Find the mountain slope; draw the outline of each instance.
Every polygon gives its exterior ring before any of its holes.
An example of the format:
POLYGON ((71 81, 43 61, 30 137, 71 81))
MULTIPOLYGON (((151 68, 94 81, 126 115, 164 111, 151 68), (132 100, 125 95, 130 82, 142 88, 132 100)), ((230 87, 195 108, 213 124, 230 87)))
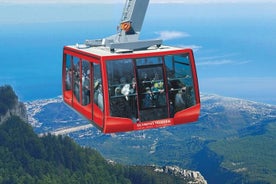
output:
POLYGON ((276 120, 267 125, 261 132, 263 132, 261 135, 257 129, 258 135, 249 135, 238 137, 233 137, 217 141, 209 145, 210 149, 220 155, 224 157, 223 161, 221 164, 221 166, 227 169, 247 176, 244 182, 257 182, 261 183, 265 181, 269 183, 275 183, 276 179, 275 165, 276 159, 275 160, 276 150, 276 140, 275 142, 276 134, 276 120))
MULTIPOLYGON (((123 166, 112 161, 108 161, 101 156, 97 151, 87 147, 82 147, 74 142, 69 136, 56 136, 49 134, 45 134, 39 137, 34 131, 30 124, 22 119, 20 115, 26 116, 25 111, 12 111, 19 103, 17 97, 10 86, 4 88, 0 87, 1 97, 8 97, 8 99, 0 98, 1 107, 7 107, 5 114, 8 114, 7 118, 0 123, 0 183, 81 183, 116 183, 151 184, 172 183, 183 184, 191 182, 201 184, 205 184, 206 182, 200 173, 191 171, 183 170, 177 167, 167 167, 161 168, 153 166, 149 167, 139 166, 123 166)), ((59 116, 53 116, 56 118, 59 116)))
POLYGON ((116 169, 108 164, 97 152, 90 149, 83 149, 67 137, 57 137, 49 135, 42 138, 40 138, 33 132, 32 127, 22 121, 17 117, 12 117, 0 126, 0 139, 1 145, 0 147, 1 159, 0 163, 1 167, 1 174, 0 183, 97 183, 97 181, 102 181, 108 183, 112 183, 115 178, 116 183, 131 183, 128 179, 123 177, 123 172, 119 173, 117 178, 113 171, 116 173, 116 169))
MULTIPOLYGON (((50 131, 55 132, 58 130, 65 133, 76 140, 81 145, 89 146, 94 148, 101 152, 105 157, 122 163, 131 164, 148 165, 152 164, 159 165, 176 165, 183 168, 187 168, 198 170, 203 174, 207 181, 211 183, 264 182, 276 181, 275 173, 267 164, 256 157, 262 154, 260 147, 248 146, 246 145, 253 145, 256 140, 263 143, 264 149, 272 149, 274 154, 275 148, 270 148, 270 142, 265 141, 268 137, 275 138, 272 126, 276 119, 276 107, 271 105, 259 103, 238 99, 205 94, 201 96, 202 103, 201 116, 198 122, 184 125, 134 132, 116 134, 104 135, 93 127, 81 129, 75 132, 68 132, 59 130, 90 124, 65 106, 60 98, 55 99, 55 102, 44 103, 46 104, 36 109, 36 104, 41 104, 41 102, 34 102, 27 104, 29 113, 34 120, 35 130, 39 133, 50 131), (250 149, 254 149, 250 162, 245 158, 249 156, 250 149), (231 165, 243 162, 242 167, 232 167, 231 165), (265 173, 267 167, 269 167, 268 172, 270 176, 265 173), (232 149, 236 149, 238 154, 232 152, 232 149), (59 111, 54 111, 51 109, 59 109, 59 111), (257 167, 251 167, 252 163, 257 167), (257 171, 259 175, 255 174, 257 171), (247 140, 250 144, 246 143, 247 140)), ((269 154, 264 154, 264 159, 268 158, 272 163, 276 162, 269 154)))
POLYGON ((221 120, 217 117, 215 121, 208 121, 210 125, 214 122, 220 127, 221 132, 214 130, 220 136, 208 145, 208 148, 223 158, 220 164, 221 167, 238 174, 242 175, 243 177, 241 182, 246 183, 275 183, 276 179, 275 165, 276 161, 275 154, 276 156, 276 144, 275 140, 276 136, 275 130, 276 116, 276 107, 271 105, 241 100, 239 99, 216 97, 216 101, 209 96, 204 99, 209 103, 214 105, 208 105, 208 108, 204 112, 205 116, 201 120, 208 122, 205 118, 209 116, 217 116, 216 113, 212 115, 209 114, 210 110, 217 108, 218 104, 223 105, 224 108, 219 115, 224 114, 221 120), (227 122, 227 126, 221 124, 227 122))
MULTIPOLYGON (((107 161, 96 151, 89 148, 82 148, 74 142, 68 137, 47 135, 39 138, 33 131, 31 126, 16 116, 13 116, 0 125, 0 183, 87 183, 94 183, 131 184, 151 184, 171 183, 184 184, 192 181, 199 184, 206 183, 199 173, 195 176, 189 176, 179 169, 179 173, 171 172, 159 168, 157 173, 156 167, 128 166, 124 166, 107 161), (194 181, 194 178, 199 179, 194 181)), ((178 168, 174 167, 169 170, 174 171, 178 168)))

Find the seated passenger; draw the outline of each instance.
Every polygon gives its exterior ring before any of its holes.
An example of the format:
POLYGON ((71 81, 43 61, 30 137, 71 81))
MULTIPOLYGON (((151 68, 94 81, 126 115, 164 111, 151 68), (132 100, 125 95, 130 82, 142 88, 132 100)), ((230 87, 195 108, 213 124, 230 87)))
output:
POLYGON ((99 84, 98 92, 98 96, 97 99, 98 97, 97 103, 100 109, 103 110, 103 97, 102 88, 102 84, 99 84))
POLYGON ((90 80, 89 76, 90 74, 90 70, 88 70, 86 74, 83 75, 82 80, 83 93, 82 91, 83 98, 82 96, 83 100, 82 98, 83 105, 86 105, 90 103, 90 80))
POLYGON ((128 96, 130 92, 130 84, 125 84, 122 89, 121 92, 125 97, 125 98, 128 102, 128 96))
POLYGON ((115 88, 114 92, 115 96, 117 96, 121 95, 121 90, 120 86, 119 86, 115 88))
POLYGON ((180 111, 186 108, 186 104, 185 102, 186 98, 185 100, 186 87, 182 87, 184 88, 181 88, 178 92, 175 97, 175 109, 176 113, 178 111, 180 111))
POLYGON ((135 92, 136 94, 136 81, 134 77, 132 80, 132 84, 130 89, 130 93, 134 94, 135 92))
POLYGON ((145 90, 140 92, 146 92, 146 88, 149 87, 151 87, 151 81, 148 77, 147 73, 144 72, 143 75, 143 77, 141 81, 142 88, 141 89, 145 90))
POLYGON ((153 96, 151 91, 149 87, 147 87, 146 90, 146 94, 143 100, 143 106, 144 108, 148 108, 153 106, 153 103, 152 99, 153 101, 153 96))
POLYGON ((95 85, 94 92, 94 103, 96 103, 98 107, 102 110, 103 110, 103 97, 102 86, 101 82, 97 80, 97 82, 96 80, 94 87, 95 85))
POLYGON ((71 69, 66 68, 66 90, 70 90, 71 88, 72 74, 72 73, 71 69))
POLYGON ((161 82, 155 82, 153 85, 152 89, 153 95, 154 105, 160 106, 161 105, 165 105, 166 103, 166 94, 164 93, 163 82, 159 81, 161 82))

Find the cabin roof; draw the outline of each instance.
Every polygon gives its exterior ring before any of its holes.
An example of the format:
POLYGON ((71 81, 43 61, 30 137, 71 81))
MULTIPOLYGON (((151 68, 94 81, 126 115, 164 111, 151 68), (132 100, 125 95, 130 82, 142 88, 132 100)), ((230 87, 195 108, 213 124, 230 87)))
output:
POLYGON ((123 49, 117 49, 113 52, 111 52, 109 47, 100 46, 94 47, 88 47, 84 45, 69 45, 71 46, 66 46, 75 50, 79 50, 79 51, 100 56, 113 56, 120 55, 124 53, 139 54, 144 54, 158 52, 163 52, 175 50, 180 50, 187 49, 189 48, 183 48, 168 46, 161 45, 160 47, 153 46, 146 49, 140 50, 134 50, 134 51, 123 49))

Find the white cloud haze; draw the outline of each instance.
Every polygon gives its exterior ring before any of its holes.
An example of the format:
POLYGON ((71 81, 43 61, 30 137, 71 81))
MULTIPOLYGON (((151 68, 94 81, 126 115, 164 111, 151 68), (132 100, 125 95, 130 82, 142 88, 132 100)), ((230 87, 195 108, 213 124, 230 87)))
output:
POLYGON ((221 55, 206 57, 202 57, 197 60, 198 61, 197 66, 212 66, 229 65, 242 65, 247 64, 252 62, 248 60, 239 60, 227 59, 227 58, 235 56, 235 54, 233 53, 229 53, 231 54, 221 55))
POLYGON ((196 65, 201 66, 211 66, 226 65, 241 65, 250 63, 250 61, 236 61, 229 59, 224 59, 220 60, 216 60, 208 61, 198 62, 198 64, 196 65))
POLYGON ((189 37, 190 35, 188 33, 177 31, 160 31, 162 32, 157 32, 155 33, 159 35, 158 39, 167 40, 171 40, 185 37, 189 37))

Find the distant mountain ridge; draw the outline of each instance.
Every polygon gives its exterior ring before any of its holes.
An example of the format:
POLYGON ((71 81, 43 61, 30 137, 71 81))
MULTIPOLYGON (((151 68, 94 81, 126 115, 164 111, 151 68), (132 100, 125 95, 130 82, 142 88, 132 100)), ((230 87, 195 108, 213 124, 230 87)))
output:
MULTIPOLYGON (((92 147, 103 153, 104 157, 122 163, 138 165, 149 165, 156 164, 160 166, 169 165, 173 165, 194 170, 199 170, 209 183, 237 183, 241 182, 245 183, 258 182, 263 183, 276 181, 276 173, 272 166, 266 169, 265 162, 260 161, 245 150, 252 150, 251 152, 257 155, 261 152, 259 147, 254 148, 254 142, 263 141, 263 150, 269 150, 270 146, 268 144, 274 145, 273 141, 266 144, 265 140, 269 137, 276 138, 276 136, 271 130, 276 121, 276 106, 239 99, 207 94, 201 94, 201 115, 198 122, 184 125, 141 131, 116 134, 104 135, 83 119, 63 104, 61 97, 48 100, 30 102, 26 103, 29 115, 29 119, 33 118, 33 125, 36 133, 54 132, 68 135, 74 139, 81 145, 92 147), (238 152, 234 153, 229 146, 235 146, 238 152), (82 129, 75 129, 77 131, 66 131, 72 130, 77 127, 86 127, 82 129), (236 158, 232 158, 228 153, 236 154, 236 158), (252 141, 244 145, 243 140, 252 141), (250 160, 244 159, 249 156, 254 158, 250 160), (255 164, 252 168, 248 164, 255 164), (237 165, 234 168, 231 164, 237 165), (244 149, 240 148, 241 144, 244 149)), ((271 150, 263 154, 263 159, 266 159, 273 163, 276 163, 275 158, 269 154, 275 152, 275 147, 271 150)))
MULTIPOLYGON (((236 128, 241 131, 245 128, 248 128, 253 126, 257 126, 264 120, 269 118, 274 119, 276 118, 276 106, 274 105, 267 104, 230 97, 225 97, 213 94, 201 94, 201 105, 202 105, 200 118, 196 125, 200 126, 201 122, 203 126, 214 126, 211 128, 223 128, 218 126, 223 126, 228 125, 225 123, 231 123, 232 128, 236 128), (218 119, 224 119, 224 122, 218 122, 218 119), (208 122, 207 124, 202 122, 208 122)), ((66 130, 80 126, 84 126, 84 129, 90 128, 94 127, 90 123, 69 109, 63 104, 62 97, 58 95, 58 97, 50 99, 37 100, 29 102, 25 102, 27 109, 29 123, 43 133, 51 133, 64 134, 74 132, 74 129, 68 132, 66 130), (60 121, 64 122, 68 120, 70 121, 75 120, 78 122, 76 125, 71 125, 67 126, 67 124, 63 122, 64 126, 53 128, 47 127, 44 131, 42 127, 45 122, 41 122, 40 120, 46 120, 41 111, 48 111, 52 113, 55 122, 60 121), (64 110, 67 111, 66 115, 71 114, 64 119, 62 114, 64 110), (53 130, 48 132, 47 130, 53 130), (61 131, 64 130, 64 133, 61 131)), ((52 118, 45 118, 50 120, 52 118)), ((79 131, 77 128, 75 131, 79 131)))
POLYGON ((203 103, 202 104, 201 115, 200 122, 204 121, 208 121, 208 125, 219 126, 217 125, 224 126, 230 124, 233 129, 240 130, 254 126, 257 126, 264 121, 268 119, 276 120, 276 106, 274 105, 267 104, 235 98, 218 96, 219 95, 202 95, 201 98, 203 103), (218 119, 224 119, 223 123, 217 123, 218 119), (216 125, 213 124, 214 121, 211 119, 216 119, 216 125))

